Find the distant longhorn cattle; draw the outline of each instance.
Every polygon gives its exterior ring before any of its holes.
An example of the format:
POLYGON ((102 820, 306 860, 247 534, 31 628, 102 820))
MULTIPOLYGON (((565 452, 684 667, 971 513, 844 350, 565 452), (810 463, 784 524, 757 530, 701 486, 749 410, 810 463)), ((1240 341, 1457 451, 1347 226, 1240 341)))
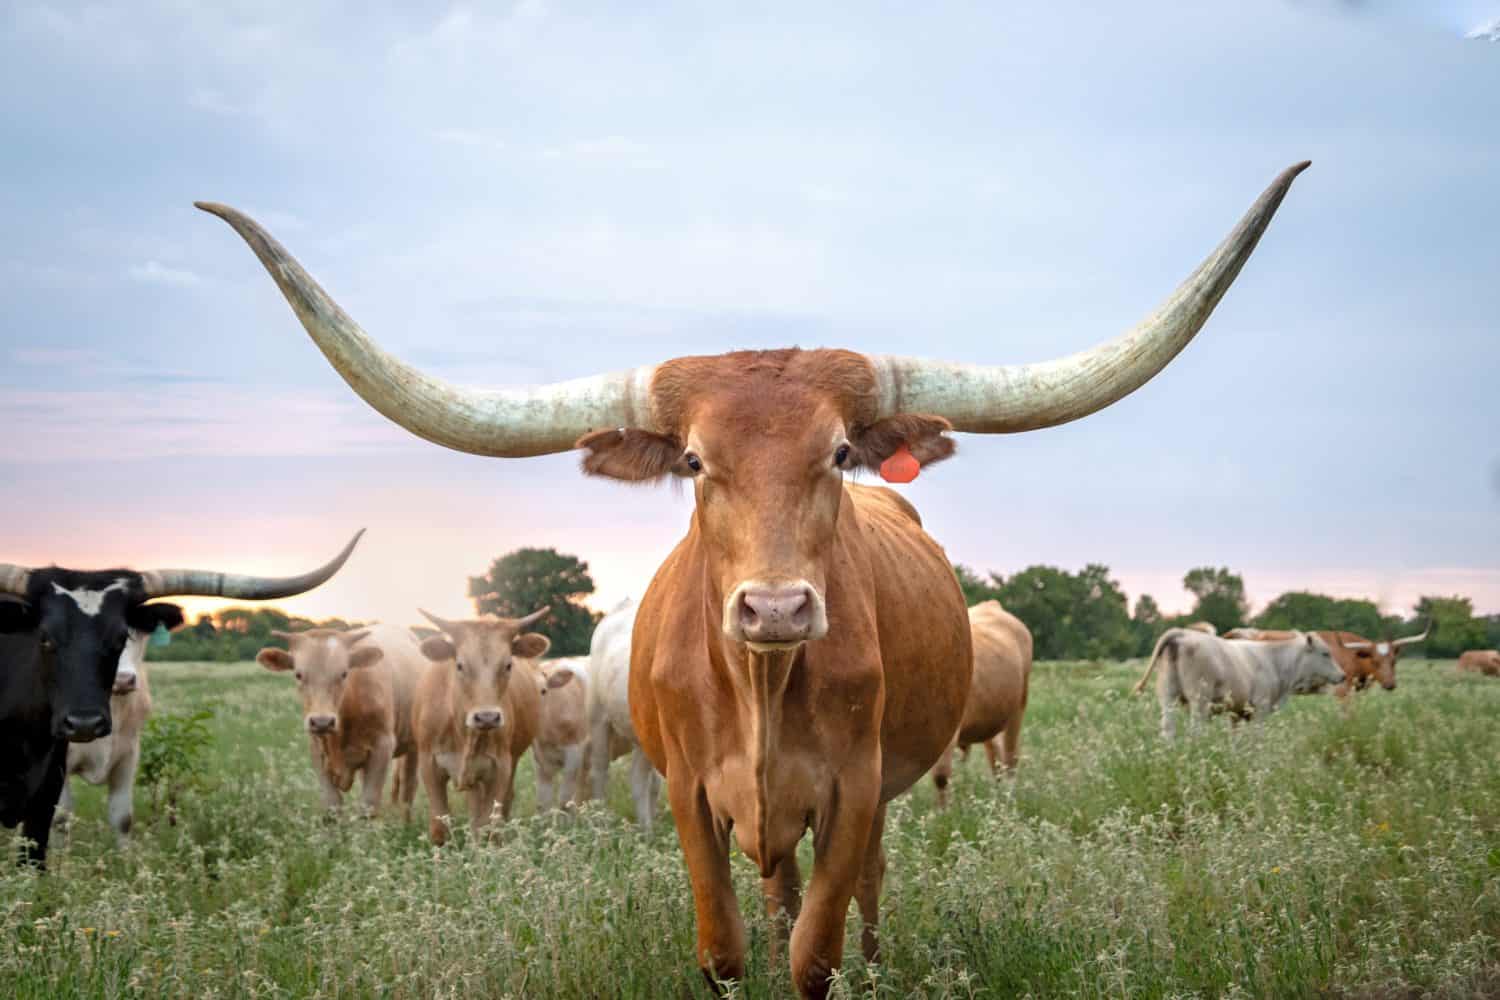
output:
POLYGON ((514 791, 515 765, 535 739, 541 711, 538 683, 540 673, 532 661, 544 656, 551 643, 544 635, 524 631, 551 609, 545 607, 520 619, 491 617, 453 622, 422 612, 442 633, 423 641, 420 647, 430 662, 418 688, 414 718, 421 776, 430 803, 430 838, 436 846, 447 842, 451 815, 447 790, 450 780, 468 799, 471 826, 476 832, 489 823, 497 806, 503 820, 509 817, 514 791))
POLYGON ((1261 642, 1227 640, 1184 629, 1170 629, 1159 639, 1146 670, 1132 692, 1140 694, 1160 662, 1161 670, 1157 685, 1162 737, 1170 741, 1176 733, 1176 710, 1179 704, 1188 706, 1195 729, 1214 711, 1224 711, 1236 718, 1261 720, 1281 707, 1292 694, 1311 692, 1343 681, 1344 674, 1334 662, 1328 644, 1314 633, 1299 634, 1291 639, 1261 642))
POLYGON ((537 810, 542 811, 582 800, 581 789, 589 737, 587 702, 591 682, 588 657, 572 657, 545 661, 538 664, 540 674, 538 688, 541 704, 537 734, 532 746, 536 770, 537 810))
POLYGON ((1353 691, 1363 690, 1373 680, 1386 690, 1394 690, 1396 686, 1396 663, 1406 648, 1424 641, 1430 633, 1431 621, 1421 634, 1391 640, 1373 641, 1348 631, 1332 631, 1319 633, 1332 647, 1335 658, 1346 675, 1345 681, 1335 689, 1335 694, 1341 698, 1353 691))
POLYGON ((1461 654, 1458 660, 1457 667, 1461 671, 1482 673, 1487 676, 1500 676, 1500 651, 1492 650, 1470 650, 1461 654))
POLYGON ((1229 236, 1149 319, 1121 337, 1061 359, 1025 366, 985 367, 831 350, 758 351, 676 359, 622 373, 492 393, 446 385, 382 352, 280 245, 244 214, 222 205, 199 204, 229 223, 255 252, 327 359, 368 403, 418 435, 453 449, 514 458, 582 448, 584 472, 636 483, 680 477, 691 481, 696 505, 686 536, 661 566, 641 603, 632 639, 629 702, 634 730, 651 762, 663 773, 693 894, 697 933, 695 956, 711 985, 744 975, 747 945, 729 862, 731 835, 760 870, 769 911, 795 921, 790 943, 792 981, 805 996, 824 997, 841 961, 849 902, 856 899, 864 920, 863 951, 874 959, 886 804, 930 771, 958 728, 973 667, 963 598, 947 556, 923 530, 915 510, 892 491, 846 484, 846 474, 862 467, 902 481, 954 451, 949 431, 1009 434, 1069 422, 1112 404, 1153 377, 1195 336, 1245 263, 1303 163, 1282 172, 1229 236), (796 846, 810 827, 814 833, 815 866, 803 901, 796 846))
POLYGON ((1005 610, 997 600, 990 600, 968 608, 973 648, 974 670, 962 722, 951 744, 932 771, 940 807, 947 804, 947 785, 952 777, 955 748, 966 754, 970 744, 983 743, 993 773, 1013 770, 1017 763, 1022 722, 1027 702, 1033 645, 1032 635, 1020 620, 1005 610))
POLYGON ((173 605, 153 605, 144 602, 170 596, 216 596, 244 600, 273 600, 302 593, 324 583, 343 565, 359 539, 357 534, 339 555, 323 567, 298 577, 271 579, 192 570, 133 571, 128 569, 85 571, 0 564, 0 593, 20 600, 0 600, 0 825, 20 826, 27 842, 21 860, 44 868, 55 808, 64 786, 68 743, 85 743, 111 734, 110 702, 118 665, 132 629, 144 633, 181 622, 181 609, 173 605))
POLYGON ((627 754, 631 754, 630 785, 637 821, 643 831, 650 833, 658 807, 661 779, 637 740, 631 717, 629 698, 631 638, 639 605, 628 598, 606 614, 596 627, 591 640, 588 715, 590 729, 588 769, 592 798, 605 800, 610 762, 627 754))
MULTIPOLYGON (((139 759, 142 732, 153 707, 145 660, 150 633, 131 629, 125 647, 120 656, 110 698, 111 733, 88 743, 69 743, 67 751, 66 778, 78 777, 93 785, 108 785, 107 816, 119 842, 124 843, 132 827, 134 786, 139 759)), ((56 822, 64 824, 72 811, 71 783, 65 780, 56 811, 56 822)), ((169 630, 181 626, 181 614, 174 619, 168 610, 176 605, 153 605, 163 609, 159 624, 169 630)))
POLYGON ((392 801, 399 806, 403 819, 409 819, 416 785, 417 760, 413 713, 416 688, 427 666, 414 634, 401 626, 378 624, 345 630, 318 628, 297 632, 274 632, 289 648, 266 647, 256 657, 267 670, 292 673, 303 705, 303 724, 325 807, 338 810, 356 775, 361 777, 361 796, 366 813, 378 814, 390 766, 397 764, 392 801))

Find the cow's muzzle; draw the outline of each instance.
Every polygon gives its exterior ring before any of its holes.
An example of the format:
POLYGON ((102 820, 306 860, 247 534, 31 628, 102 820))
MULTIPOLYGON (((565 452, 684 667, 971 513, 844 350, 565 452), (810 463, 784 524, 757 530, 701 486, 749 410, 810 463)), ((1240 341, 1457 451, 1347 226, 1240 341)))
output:
POLYGON ((84 743, 107 736, 111 731, 111 723, 107 713, 99 711, 70 712, 63 719, 57 735, 71 742, 84 743))
POLYGON ((123 695, 131 693, 138 689, 138 676, 133 673, 129 674, 118 674, 115 679, 112 688, 112 695, 123 695))
POLYGON ((321 735, 333 733, 337 730, 337 716, 329 714, 306 715, 305 722, 306 728, 309 733, 315 735, 321 735))
POLYGON ((755 646, 783 647, 821 638, 827 633, 827 618, 823 599, 816 589, 804 580, 781 584, 771 584, 759 581, 748 581, 735 588, 727 601, 724 629, 729 638, 755 646))
POLYGON ((481 709, 470 712, 466 721, 468 728, 478 731, 490 731, 500 728, 503 722, 503 715, 500 709, 495 708, 481 709))

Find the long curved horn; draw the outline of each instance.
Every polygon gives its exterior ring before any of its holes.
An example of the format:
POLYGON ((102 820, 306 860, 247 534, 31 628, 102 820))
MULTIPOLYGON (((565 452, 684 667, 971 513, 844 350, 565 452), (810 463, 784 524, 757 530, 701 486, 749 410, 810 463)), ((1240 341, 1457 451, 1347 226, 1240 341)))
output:
POLYGON ((424 609, 418 608, 419 613, 425 617, 441 632, 450 634, 454 631, 454 627, 461 623, 441 618, 425 611, 424 609))
POLYGON ((518 631, 523 630, 545 616, 550 610, 550 604, 521 618, 512 620, 512 623, 518 631))
POLYGON ((595 430, 628 427, 657 430, 651 414, 650 387, 654 365, 551 384, 496 391, 462 389, 427 375, 386 353, 351 319, 285 249, 252 219, 227 205, 195 201, 196 207, 224 219, 247 243, 271 275, 316 345, 351 388, 384 416, 422 438, 455 450, 493 457, 525 457, 572 450, 579 438, 595 430))
POLYGON ((1420 635, 1406 637, 1393 640, 1392 646, 1396 648, 1401 648, 1405 646, 1422 642, 1429 636, 1432 625, 1432 621, 1430 618, 1424 630, 1420 635))
POLYGON ((360 529, 338 555, 322 567, 298 576, 279 578, 256 577, 195 570, 159 570, 141 573, 142 580, 148 599, 171 596, 217 596, 243 600, 268 600, 284 598, 311 590, 323 584, 342 568, 366 529, 360 529))
POLYGON ((31 569, 14 564, 0 563, 0 593, 18 596, 24 596, 27 591, 31 569))
POLYGON ((873 357, 879 390, 879 414, 883 417, 905 412, 945 416, 957 431, 980 433, 1012 433, 1059 425, 1085 416, 1118 401, 1160 372, 1197 334, 1250 255, 1296 176, 1310 165, 1310 160, 1285 169, 1254 203, 1230 234, 1150 317, 1124 335, 1077 354, 1037 364, 1013 366, 982 366, 890 356, 873 357))

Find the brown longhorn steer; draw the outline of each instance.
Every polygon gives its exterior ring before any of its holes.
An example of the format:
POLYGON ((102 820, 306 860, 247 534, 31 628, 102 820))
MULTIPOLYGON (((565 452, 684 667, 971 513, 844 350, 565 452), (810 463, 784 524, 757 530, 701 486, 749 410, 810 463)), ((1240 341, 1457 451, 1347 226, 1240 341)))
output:
POLYGON ((953 451, 947 432, 1011 433, 1066 423, 1107 406, 1151 379, 1192 339, 1235 278, 1304 163, 1282 172, 1225 240, 1157 311, 1132 331, 1081 353, 1034 365, 984 366, 829 350, 756 352, 676 359, 626 372, 495 392, 466 390, 435 379, 384 353, 275 240, 245 215, 223 205, 200 205, 228 222, 249 243, 331 364, 378 411, 428 440, 469 453, 514 458, 583 448, 585 472, 634 482, 680 476, 692 482, 696 507, 687 535, 662 565, 641 604, 633 635, 629 689, 632 721, 649 760, 665 775, 697 912, 697 960, 713 982, 745 973, 746 938, 729 875, 732 837, 761 869, 769 910, 792 917, 790 956, 793 979, 804 996, 822 997, 841 959, 848 902, 857 897, 865 921, 864 950, 874 958, 876 909, 884 862, 880 844, 886 803, 931 769, 959 726, 971 673, 968 621, 949 562, 909 505, 889 490, 848 485, 848 472, 885 466, 901 481, 953 451), (815 862, 804 902, 793 850, 807 828, 814 832, 815 862))
POLYGON ((1457 670, 1465 672, 1476 672, 1488 676, 1500 676, 1500 651, 1492 650, 1470 650, 1461 654, 1457 663, 1457 670))

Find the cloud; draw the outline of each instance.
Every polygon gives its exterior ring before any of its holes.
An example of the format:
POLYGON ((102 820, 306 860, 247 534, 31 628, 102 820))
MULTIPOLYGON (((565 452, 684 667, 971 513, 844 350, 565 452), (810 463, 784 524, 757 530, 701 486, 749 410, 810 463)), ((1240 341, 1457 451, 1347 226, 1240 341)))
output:
POLYGON ((189 270, 169 267, 155 260, 148 260, 145 264, 132 266, 127 269, 127 275, 134 280, 147 283, 184 287, 198 285, 203 279, 197 274, 189 270))
POLYGON ((444 128, 433 133, 433 137, 441 142, 493 152, 502 152, 508 148, 506 142, 489 133, 479 130, 460 128, 444 128))

